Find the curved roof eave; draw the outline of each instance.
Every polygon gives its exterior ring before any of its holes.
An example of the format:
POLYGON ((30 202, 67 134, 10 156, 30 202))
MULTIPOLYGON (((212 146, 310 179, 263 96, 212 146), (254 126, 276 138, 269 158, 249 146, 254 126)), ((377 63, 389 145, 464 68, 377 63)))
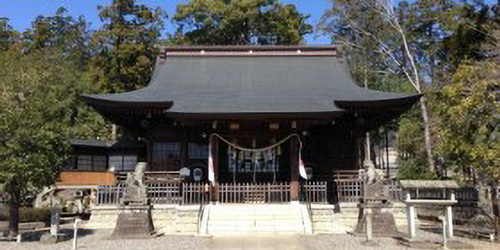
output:
POLYGON ((85 94, 80 96, 88 103, 92 105, 96 105, 104 107, 111 107, 109 108, 115 107, 138 108, 160 108, 168 110, 172 108, 173 104, 173 101, 150 101, 136 100, 132 99, 126 100, 115 99, 114 97, 121 94, 85 94))
POLYGON ((363 100, 334 100, 334 104, 341 109, 354 111, 357 110, 388 110, 395 109, 393 110, 405 109, 414 104, 424 95, 420 94, 403 94, 399 93, 395 94, 394 98, 383 99, 363 100))

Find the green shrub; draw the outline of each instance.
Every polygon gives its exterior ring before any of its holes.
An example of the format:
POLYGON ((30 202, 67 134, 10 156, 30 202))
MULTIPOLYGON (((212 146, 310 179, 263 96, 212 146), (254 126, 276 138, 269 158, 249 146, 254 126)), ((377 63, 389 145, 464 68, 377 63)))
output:
POLYGON ((434 173, 431 173, 424 159, 410 159, 406 160, 400 162, 400 167, 397 174, 397 178, 400 180, 433 180, 438 179, 434 173))
POLYGON ((0 221, 8 221, 9 219, 9 211, 8 206, 7 206, 4 204, 0 204, 0 221))
POLYGON ((50 209, 46 208, 34 208, 24 207, 19 209, 19 216, 20 222, 44 222, 49 223, 50 221, 51 213, 50 209))

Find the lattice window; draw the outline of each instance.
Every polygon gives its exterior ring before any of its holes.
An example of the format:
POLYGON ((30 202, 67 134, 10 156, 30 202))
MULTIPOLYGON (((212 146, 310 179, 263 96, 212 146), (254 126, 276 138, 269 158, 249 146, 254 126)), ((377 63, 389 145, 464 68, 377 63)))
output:
POLYGON ((78 155, 77 158, 77 168, 78 170, 89 171, 93 170, 92 161, 92 156, 90 155, 78 155))
POLYGON ((117 171, 134 171, 135 167, 137 163, 137 156, 130 155, 130 156, 115 155, 109 157, 109 166, 110 170, 117 171))
POLYGON ((181 150, 180 143, 154 143, 153 146, 153 156, 154 158, 163 159, 176 159, 180 158, 181 154, 181 150))
POLYGON ((188 143, 188 158, 193 159, 208 159, 208 145, 201 144, 197 143, 188 143))
POLYGON ((93 167, 92 170, 97 171, 106 171, 107 169, 107 157, 105 156, 93 156, 92 159, 93 163, 93 167))
POLYGON ((76 156, 76 168, 77 170, 86 171, 106 171, 107 167, 107 157, 105 156, 100 155, 96 156, 90 155, 80 155, 76 156))

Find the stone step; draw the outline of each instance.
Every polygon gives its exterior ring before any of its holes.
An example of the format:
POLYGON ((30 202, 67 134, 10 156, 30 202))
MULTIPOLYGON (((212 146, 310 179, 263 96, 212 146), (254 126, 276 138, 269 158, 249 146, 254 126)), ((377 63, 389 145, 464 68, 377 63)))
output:
POLYGON ((281 210, 283 211, 277 210, 228 210, 222 209, 220 210, 216 209, 212 209, 212 211, 218 214, 231 215, 258 215, 263 214, 261 215, 274 214, 299 214, 301 210, 299 209, 289 210, 281 210))
POLYGON ((288 232, 303 233, 305 229, 301 226, 287 226, 283 225, 285 226, 254 226, 250 227, 250 226, 246 227, 242 226, 227 226, 209 227, 208 231, 209 233, 228 232, 236 232, 245 233, 249 232, 253 233, 256 232, 260 233, 269 232, 288 232))
POLYGON ((303 211, 304 207, 301 205, 267 205, 246 204, 244 205, 218 205, 210 207, 206 224, 206 229, 207 233, 212 235, 217 234, 226 234, 271 233, 296 233, 303 234, 305 228, 304 224, 303 211))
POLYGON ((245 221, 266 220, 302 220, 302 216, 301 214, 275 215, 243 215, 239 216, 229 215, 226 216, 218 214, 210 214, 209 220, 214 221, 245 221))
POLYGON ((245 227, 264 226, 280 227, 295 226, 302 227, 303 225, 302 221, 280 221, 282 222, 274 221, 229 221, 225 222, 215 221, 209 221, 208 223, 208 227, 211 228, 221 226, 241 226, 245 227))

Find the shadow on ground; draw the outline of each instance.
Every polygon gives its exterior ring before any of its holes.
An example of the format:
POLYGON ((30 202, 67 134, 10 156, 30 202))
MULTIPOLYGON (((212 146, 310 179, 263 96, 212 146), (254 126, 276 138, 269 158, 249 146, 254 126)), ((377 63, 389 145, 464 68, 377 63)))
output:
MULTIPOLYGON (((26 232, 22 234, 22 241, 25 242, 35 242, 40 241, 40 238, 45 234, 49 232, 49 230, 44 230, 42 231, 26 232)), ((73 229, 60 229, 59 231, 60 237, 58 241, 58 242, 62 242, 67 241, 73 239, 73 235, 74 233, 73 229)), ((84 237, 95 233, 95 230, 87 229, 78 229, 78 238, 84 237)))

